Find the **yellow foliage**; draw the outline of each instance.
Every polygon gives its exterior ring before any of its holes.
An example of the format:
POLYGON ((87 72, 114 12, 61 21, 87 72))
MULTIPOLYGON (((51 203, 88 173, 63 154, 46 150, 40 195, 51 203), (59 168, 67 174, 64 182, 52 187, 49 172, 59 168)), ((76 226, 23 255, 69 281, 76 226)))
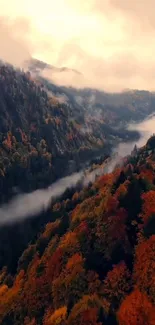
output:
POLYGON ((52 325, 56 325, 65 324, 63 323, 66 319, 67 313, 67 309, 65 305, 64 307, 62 307, 56 310, 53 314, 49 319, 47 323, 47 324, 52 325))
POLYGON ((78 241, 76 233, 75 233, 71 231, 69 232, 64 236, 63 237, 60 243, 60 247, 64 249, 65 251, 67 248, 67 251, 70 247, 70 249, 74 249, 74 250, 78 249, 79 244, 78 241))
POLYGON ((42 238, 50 238, 51 235, 55 233, 55 232, 58 228, 60 224, 60 219, 56 220, 55 222, 49 223, 45 226, 45 229, 43 235, 42 233, 42 238))

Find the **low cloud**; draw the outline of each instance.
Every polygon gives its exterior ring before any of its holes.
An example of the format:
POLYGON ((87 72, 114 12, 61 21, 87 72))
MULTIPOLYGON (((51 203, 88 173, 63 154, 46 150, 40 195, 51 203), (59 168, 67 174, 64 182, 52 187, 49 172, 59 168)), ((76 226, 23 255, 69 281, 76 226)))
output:
POLYGON ((112 172, 116 165, 116 164, 120 163, 121 159, 127 155, 129 155, 134 148, 135 144, 139 147, 144 145, 150 136, 154 133, 155 129, 155 116, 150 116, 148 119, 141 123, 129 125, 128 130, 138 130, 141 136, 137 142, 134 141, 130 143, 121 143, 115 148, 114 152, 114 156, 108 164, 91 172, 81 171, 61 179, 46 189, 38 190, 31 193, 25 194, 20 194, 14 197, 9 203, 4 205, 0 207, 0 226, 17 222, 21 222, 27 218, 32 217, 36 215, 42 211, 47 209, 50 205, 53 199, 60 197, 65 191, 68 188, 76 186, 77 182, 82 181, 84 186, 87 186, 89 183, 94 181, 96 177, 106 173, 112 172))
POLYGON ((15 0, 14 5, 7 0, 2 0, 0 7, 1 14, 15 15, 9 20, 4 17, 0 19, 0 40, 1 44, 0 53, 0 57, 4 60, 12 63, 18 65, 29 56, 33 56, 39 59, 46 61, 52 65, 58 67, 67 67, 71 70, 65 71, 50 71, 47 69, 43 72, 45 77, 60 85, 72 86, 77 88, 90 87, 97 88, 108 91, 120 91, 127 88, 155 90, 154 76, 155 66, 154 58, 155 48, 154 40, 155 18, 155 4, 154 0, 125 0, 106 0, 102 1, 98 0, 79 0, 78 2, 74 0, 56 0, 45 0, 43 4, 34 0, 32 6, 29 0, 25 1, 15 0), (81 75, 72 70, 73 68, 81 73, 81 75), (33 8, 37 8, 36 12, 33 8))
POLYGON ((30 27, 29 22, 25 19, 18 19, 14 21, 12 21, 6 18, 2 17, 0 19, 0 57, 1 59, 14 65, 20 66, 23 62, 25 60, 29 58, 31 54, 31 48, 30 41, 28 41, 27 36, 28 35, 30 31, 30 27))
MULTIPOLYGON (((86 53, 82 51, 83 55, 81 60, 81 55, 79 56, 79 51, 74 53, 74 59, 76 63, 75 66, 83 74, 78 74, 71 70, 66 72, 56 73, 52 73, 50 70, 46 69, 43 72, 43 77, 47 78, 56 84, 62 86, 70 86, 78 88, 78 89, 87 87, 99 89, 111 92, 118 92, 123 90, 127 88, 134 89, 138 89, 155 90, 154 78, 155 64, 154 62, 145 61, 140 58, 138 59, 132 53, 124 52, 117 54, 105 59, 92 57, 86 53)), ((68 63, 69 61, 69 53, 68 55, 68 63)), ((64 62, 65 65, 65 59, 64 62)))
POLYGON ((52 198, 56 198, 61 196, 65 191, 68 188, 76 185, 76 184, 82 177, 82 172, 79 172, 67 177, 61 179, 46 189, 38 190, 35 191, 31 193, 25 194, 20 194, 13 198, 9 203, 4 205, 0 207, 0 225, 11 224, 16 222, 20 222, 27 218, 31 217, 36 215, 42 211, 47 209, 51 202, 52 198))

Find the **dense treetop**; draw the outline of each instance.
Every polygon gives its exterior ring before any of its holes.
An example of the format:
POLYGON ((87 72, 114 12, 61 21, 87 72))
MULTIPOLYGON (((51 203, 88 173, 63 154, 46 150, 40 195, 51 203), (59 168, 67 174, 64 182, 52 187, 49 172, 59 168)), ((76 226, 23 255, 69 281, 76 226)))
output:
POLYGON ((0 309, 0 320, 3 325, 9 324, 18 325, 23 324, 64 325, 74 325, 78 324, 85 325, 112 324, 127 325, 155 325, 155 319, 155 226, 154 220, 155 212, 155 149, 148 149, 147 145, 137 152, 136 156, 128 158, 124 163, 124 167, 115 169, 113 173, 101 176, 92 184, 84 188, 76 188, 69 197, 53 203, 50 209, 51 222, 47 223, 35 241, 28 246, 18 261, 18 268, 16 273, 13 277, 7 270, 7 266, 2 268, 0 276, 0 294, 1 298, 0 309))

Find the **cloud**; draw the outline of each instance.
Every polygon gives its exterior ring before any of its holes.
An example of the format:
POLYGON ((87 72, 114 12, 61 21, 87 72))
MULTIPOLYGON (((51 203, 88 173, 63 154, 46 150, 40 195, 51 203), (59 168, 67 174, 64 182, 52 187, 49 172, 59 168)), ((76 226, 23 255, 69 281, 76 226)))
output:
MULTIPOLYGON (((89 87, 96 88, 107 91, 112 92, 118 92, 126 88, 137 89, 142 89, 155 90, 154 74, 155 68, 155 63, 151 61, 151 62, 144 59, 138 58, 130 52, 122 52, 115 54, 108 58, 103 59, 102 57, 96 58, 87 54, 86 52, 82 51, 83 55, 82 56, 79 48, 77 52, 75 51, 67 56, 67 63, 65 58, 65 52, 69 53, 66 46, 64 54, 64 60, 65 61, 61 60, 62 64, 66 65, 72 61, 74 52, 74 67, 79 70, 83 74, 78 75, 72 71, 70 71, 59 73, 53 73, 47 69, 43 71, 43 76, 51 80, 58 85, 72 86, 79 88, 89 87)), ((60 56, 63 57, 62 51, 60 56)), ((69 49, 71 46, 69 44, 69 49)))
POLYGON ((18 19, 14 21, 12 21, 7 18, 1 17, 0 20, 0 58, 5 61, 15 65, 19 65, 25 60, 30 57, 31 49, 30 42, 28 42, 27 38, 26 38, 30 31, 30 27, 29 22, 25 19, 18 19))
POLYGON ((0 35, 0 40, 3 45, 0 50, 0 56, 12 62, 18 63, 25 55, 30 54, 51 64, 58 67, 66 67, 80 71, 84 76, 79 76, 72 72, 55 73, 49 74, 49 71, 45 71, 46 75, 60 85, 71 85, 79 88, 84 87, 91 87, 103 89, 110 91, 119 91, 125 88, 148 89, 155 90, 154 77, 154 71, 155 67, 154 58, 155 48, 154 39, 155 17, 155 5, 154 0, 125 0, 106 0, 102 1, 98 0, 81 0, 77 1, 73 0, 46 0, 42 2, 26 0, 14 0, 14 3, 7 0, 1 0, 0 5, 0 13, 11 16, 11 23, 7 24, 2 23, 0 35), (22 20, 29 22, 23 26, 22 20))
POLYGON ((66 177, 61 179, 46 189, 38 190, 35 191, 27 194, 19 194, 8 203, 0 207, 0 226, 6 224, 11 224, 15 222, 20 222, 27 218, 32 217, 36 215, 42 211, 47 209, 51 202, 52 198, 56 198, 61 196, 65 191, 68 188, 76 185, 76 184, 82 177, 82 172, 79 172, 66 177))
POLYGON ((51 40, 50 41, 45 37, 43 35, 39 35, 29 18, 24 17, 20 17, 13 19, 9 18, 5 16, 0 16, 0 59, 4 61, 19 67, 22 67, 24 62, 29 59, 30 59, 34 52, 45 47, 47 50, 51 51, 52 47, 51 40))
POLYGON ((116 165, 123 163, 123 159, 125 156, 129 156, 133 150, 135 146, 135 145, 139 148, 145 145, 148 139, 154 134, 155 128, 155 115, 150 115, 147 119, 140 123, 129 124, 128 126, 128 130, 135 130, 139 132, 140 136, 139 140, 138 141, 134 141, 127 143, 123 142, 118 145, 114 150, 113 153, 114 154, 110 162, 106 167, 106 168, 105 172, 109 173, 113 171, 116 165))
POLYGON ((37 190, 33 192, 26 194, 20 194, 16 196, 8 203, 0 207, 0 226, 14 223, 21 222, 27 218, 35 216, 42 211, 47 209, 50 205, 52 200, 61 196, 65 191, 68 188, 76 186, 77 182, 81 181, 84 186, 88 186, 89 182, 94 182, 95 178, 103 174, 112 172, 116 165, 120 163, 123 157, 130 154, 133 149, 135 144, 139 147, 144 145, 148 139, 154 132, 155 116, 151 116, 141 123, 129 125, 128 128, 130 130, 138 130, 141 137, 136 144, 135 141, 128 143, 120 143, 114 150, 114 157, 107 164, 107 165, 89 172, 88 170, 80 171, 79 173, 75 173, 70 176, 65 177, 59 180, 46 189, 37 190))
POLYGON ((86 174, 82 171, 75 173, 70 176, 65 177, 59 180, 46 189, 41 189, 34 191, 30 193, 16 195, 11 201, 5 204, 0 207, 0 226, 21 222, 26 219, 31 217, 31 218, 35 216, 49 207, 52 202, 52 199, 58 198, 64 193, 66 189, 76 186, 79 181, 84 184, 84 187, 88 185, 90 181, 94 181, 96 176, 102 173, 101 169, 99 169, 94 172, 86 174))
POLYGON ((141 26, 142 28, 145 24, 145 29, 150 29, 155 28, 155 4, 154 0, 139 0, 141 1, 129 0, 125 1, 123 0, 111 0, 110 3, 113 8, 115 8, 115 10, 118 10, 128 18, 128 17, 137 24, 141 24, 141 26))

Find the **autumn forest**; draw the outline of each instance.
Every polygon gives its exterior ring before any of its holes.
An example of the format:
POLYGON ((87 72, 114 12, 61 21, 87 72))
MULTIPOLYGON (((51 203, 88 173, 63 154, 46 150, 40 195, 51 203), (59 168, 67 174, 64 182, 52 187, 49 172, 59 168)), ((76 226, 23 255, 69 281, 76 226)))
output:
MULTIPOLYGON (((155 137, 153 134, 145 145, 130 156, 125 157, 110 173, 104 174, 85 185, 79 183, 74 187, 68 188, 64 194, 52 201, 48 209, 22 222, 9 225, 3 224, 0 228, 0 324, 7 325, 155 325, 155 137)), ((99 107, 99 116, 90 109, 90 89, 77 91, 71 88, 57 87, 41 78, 33 79, 31 73, 16 70, 11 66, 0 64, 0 108, 1 112, 0 129, 0 203, 5 204, 18 193, 23 193, 46 187, 58 179, 81 169, 87 162, 91 166, 99 163, 95 159, 99 156, 102 162, 109 158, 114 147, 122 141, 128 142, 139 138, 138 132, 128 130, 123 126, 130 120, 139 121, 153 112, 155 100, 154 93, 136 91, 119 95, 111 95, 96 91, 94 107, 99 107), (60 101, 60 94, 67 97, 67 102, 60 101), (82 103, 75 101, 76 96, 82 96, 82 103)))

